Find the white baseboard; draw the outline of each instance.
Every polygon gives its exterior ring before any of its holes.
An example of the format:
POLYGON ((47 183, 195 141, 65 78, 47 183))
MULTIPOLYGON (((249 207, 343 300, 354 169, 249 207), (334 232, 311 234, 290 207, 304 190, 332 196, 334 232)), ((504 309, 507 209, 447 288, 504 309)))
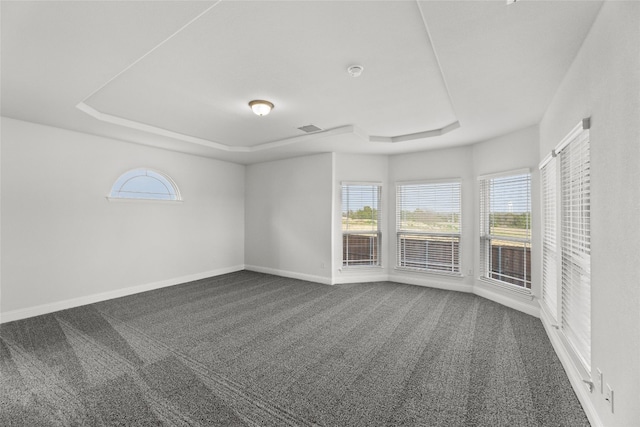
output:
POLYGON ((534 304, 534 300, 533 296, 517 295, 509 296, 486 288, 486 287, 475 285, 477 286, 473 286, 473 293, 477 295, 506 306, 533 316, 539 318, 540 316, 540 310, 538 305, 534 304))
POLYGON ((551 343, 556 353, 562 364, 572 386, 583 408, 592 427, 605 427, 601 420, 590 397, 590 393, 584 383, 578 368, 575 365, 572 358, 564 344, 557 329, 553 327, 554 322, 547 314, 544 308, 540 308, 540 318, 551 343))
POLYGON ((373 282, 388 281, 389 277, 385 270, 381 267, 353 267, 349 268, 339 269, 332 279, 332 284, 341 284, 358 283, 373 282))
POLYGON ((308 281, 323 284, 331 285, 332 283, 331 279, 328 277, 313 275, 285 270, 283 270, 266 267, 251 265, 245 265, 244 269, 251 271, 274 275, 308 281))
POLYGON ((69 299, 11 311, 4 313, 0 313, 0 324, 13 321, 50 313, 89 304, 157 289, 172 286, 206 278, 243 270, 245 265, 238 265, 184 276, 120 289, 76 298, 69 299))

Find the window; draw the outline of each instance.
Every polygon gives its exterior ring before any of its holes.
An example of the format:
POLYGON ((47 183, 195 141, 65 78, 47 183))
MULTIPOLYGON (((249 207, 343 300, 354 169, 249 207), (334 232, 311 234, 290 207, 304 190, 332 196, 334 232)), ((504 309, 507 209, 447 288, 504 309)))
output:
POLYGON ((557 229, 556 225, 557 207, 557 175, 556 158, 550 155, 543 163, 540 168, 541 174, 543 222, 544 222, 542 245, 542 299, 553 318, 555 322, 558 318, 557 306, 558 301, 557 270, 557 229))
POLYGON ((530 173, 522 171, 512 173, 480 177, 480 233, 480 268, 482 277, 488 279, 517 286, 524 289, 531 289, 531 206, 530 173))
POLYGON ((182 200, 177 187, 169 177, 161 173, 146 169, 135 169, 127 172, 118 178, 112 187, 109 198, 116 199, 138 199, 175 201, 182 200))
POLYGON ((591 349, 590 294, 590 149, 589 122, 587 118, 574 128, 560 143, 552 153, 540 165, 543 191, 543 216, 545 223, 543 237, 543 301, 551 313, 559 323, 562 334, 568 343, 572 353, 585 371, 590 372, 591 349))
POLYGON ((380 227, 381 223, 380 210, 381 188, 380 184, 342 184, 342 223, 343 245, 343 266, 380 266, 381 231, 380 227))
POLYGON ((460 273, 461 199, 461 182, 438 182, 432 183, 398 184, 396 190, 397 267, 435 272, 460 273))
POLYGON ((586 369, 590 371, 590 226, 590 176, 589 131, 584 130, 558 151, 560 163, 560 172, 561 214, 560 219, 561 249, 562 317, 562 330, 569 341, 574 347, 586 369))

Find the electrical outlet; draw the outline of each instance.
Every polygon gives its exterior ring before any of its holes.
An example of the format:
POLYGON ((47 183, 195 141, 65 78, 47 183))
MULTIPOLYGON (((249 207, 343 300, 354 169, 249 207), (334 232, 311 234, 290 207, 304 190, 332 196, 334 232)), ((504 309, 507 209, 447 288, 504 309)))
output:
POLYGON ((610 385, 608 384, 606 385, 605 394, 605 400, 610 409, 611 413, 614 413, 614 392, 610 385))
POLYGON ((323 269, 325 268, 325 265, 322 261, 320 264, 320 268, 323 269))
POLYGON ((595 382, 596 390, 601 394, 603 394, 603 375, 599 368, 596 368, 595 382))

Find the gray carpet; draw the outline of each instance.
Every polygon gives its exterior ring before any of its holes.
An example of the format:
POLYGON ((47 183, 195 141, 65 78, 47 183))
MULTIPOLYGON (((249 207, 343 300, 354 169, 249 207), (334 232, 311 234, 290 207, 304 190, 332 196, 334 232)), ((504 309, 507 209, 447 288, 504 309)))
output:
POLYGON ((436 426, 585 426, 589 424, 539 320, 474 295, 386 282, 330 286, 244 271, 0 325, 0 426, 104 425, 337 426, 415 425, 436 426))

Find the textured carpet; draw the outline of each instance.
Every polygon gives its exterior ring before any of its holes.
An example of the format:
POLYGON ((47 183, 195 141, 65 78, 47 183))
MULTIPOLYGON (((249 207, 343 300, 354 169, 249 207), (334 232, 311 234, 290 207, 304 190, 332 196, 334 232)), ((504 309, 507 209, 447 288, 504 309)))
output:
POLYGON ((445 426, 584 426, 589 424, 539 320, 474 295, 386 282, 330 286, 244 271, 0 325, 0 426, 97 425, 349 426, 402 425, 445 426))

